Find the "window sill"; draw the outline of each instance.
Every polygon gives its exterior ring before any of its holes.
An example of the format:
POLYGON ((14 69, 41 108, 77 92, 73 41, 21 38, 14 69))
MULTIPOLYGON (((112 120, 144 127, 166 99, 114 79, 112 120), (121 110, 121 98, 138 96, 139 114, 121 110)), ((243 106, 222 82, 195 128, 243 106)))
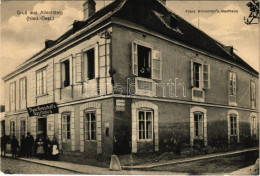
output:
POLYGON ((94 140, 83 140, 86 142, 93 142, 93 143, 98 141, 94 140))
POLYGON ((71 139, 62 139, 62 143, 72 142, 71 141, 71 139))
POLYGON ((229 106, 237 106, 237 103, 235 102, 229 102, 229 106))
POLYGON ((138 142, 153 142, 153 139, 139 139, 138 142))
MULTIPOLYGON (((135 78, 135 94, 138 95, 145 96, 154 97, 156 94, 156 89, 155 82, 154 80, 150 78, 136 77, 135 78), (146 81, 147 85, 150 84, 151 87, 150 88, 152 89, 148 90, 150 89, 145 89, 145 86, 144 88, 144 89, 138 87, 140 87, 138 83, 139 82, 143 82, 145 83, 146 81)), ((146 84, 143 85, 144 87, 146 84)))
POLYGON ((230 137, 237 137, 237 135, 231 135, 230 133, 230 137))
POLYGON ((205 102, 205 90, 202 88, 192 87, 192 101, 199 102, 205 102), (195 93, 193 92, 198 91, 202 93, 202 97, 198 97, 194 95, 195 93))
POLYGON ((39 97, 47 96, 49 94, 47 93, 39 95, 37 95, 36 98, 41 98, 39 97))

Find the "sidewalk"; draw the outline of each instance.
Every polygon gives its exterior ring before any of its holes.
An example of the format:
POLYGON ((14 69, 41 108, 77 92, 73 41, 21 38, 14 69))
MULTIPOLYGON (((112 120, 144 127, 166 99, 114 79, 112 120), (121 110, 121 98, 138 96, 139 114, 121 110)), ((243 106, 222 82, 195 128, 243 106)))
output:
MULTIPOLYGON (((172 164, 178 164, 188 162, 201 160, 206 159, 231 155, 237 154, 249 151, 251 151, 260 150, 256 147, 254 148, 246 149, 232 152, 213 154, 190 158, 186 158, 169 161, 168 162, 164 162, 148 164, 133 166, 122 166, 122 168, 127 170, 115 171, 109 170, 108 168, 104 168, 93 166, 78 164, 66 162, 58 161, 40 160, 36 158, 16 158, 24 161, 31 162, 48 166, 67 170, 77 172, 83 174, 104 175, 158 175, 190 175, 190 173, 171 172, 157 171, 149 171, 131 170, 134 169, 139 169, 150 168, 158 166, 162 166, 172 164)), ((249 166, 251 167, 241 169, 237 171, 230 173, 230 175, 237 175, 239 172, 239 175, 243 175, 244 172, 247 175, 252 166, 249 166)), ((11 157, 11 154, 6 154, 7 157, 11 157)))
MULTIPOLYGON (((107 168, 96 167, 94 166, 84 165, 59 161, 40 160, 36 158, 17 158, 17 159, 29 162, 40 164, 52 167, 54 167, 71 171, 77 172, 82 174, 101 175, 189 175, 189 173, 170 172, 142 171, 130 170, 112 171, 107 168)), ((7 157, 11 157, 11 154, 6 154, 7 157)))
POLYGON ((196 161, 200 160, 213 158, 217 157, 221 157, 231 155, 242 153, 246 152, 251 151, 259 150, 258 146, 253 148, 244 149, 242 150, 229 152, 223 153, 210 154, 196 157, 188 158, 184 158, 168 161, 164 162, 152 163, 140 165, 130 166, 122 166, 122 169, 140 169, 151 168, 159 166, 163 166, 173 164, 177 164, 189 162, 196 161))

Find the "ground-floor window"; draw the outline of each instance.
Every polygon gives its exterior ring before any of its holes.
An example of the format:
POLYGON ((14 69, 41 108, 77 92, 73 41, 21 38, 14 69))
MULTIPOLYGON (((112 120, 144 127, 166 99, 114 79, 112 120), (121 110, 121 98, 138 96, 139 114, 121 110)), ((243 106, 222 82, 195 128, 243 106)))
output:
POLYGON ((199 139, 203 139, 203 126, 204 128, 203 121, 203 113, 201 112, 194 112, 194 137, 199 139))
POLYGON ((237 134, 237 115, 233 114, 230 114, 230 135, 236 136, 237 134))
POLYGON ((256 138, 257 132, 257 121, 256 116, 252 116, 251 119, 252 125, 251 123, 252 133, 252 137, 255 138, 256 138))
POLYGON ((139 118, 138 116, 139 123, 138 121, 139 127, 139 140, 143 140, 152 139, 153 129, 153 111, 149 110, 139 110, 138 113, 139 118))
POLYGON ((15 121, 10 121, 10 134, 11 138, 13 136, 15 136, 15 121))
POLYGON ((63 140, 70 139, 71 139, 71 134, 70 129, 71 129, 70 127, 71 123, 70 125, 71 119, 71 114, 67 112, 65 113, 63 113, 62 116, 62 138, 63 140))
POLYGON ((24 136, 25 138, 26 128, 26 121, 25 120, 21 120, 20 123, 20 137, 24 136))
POLYGON ((96 140, 96 118, 95 111, 88 111, 90 112, 85 112, 85 120, 84 118, 85 122, 85 140, 96 140))

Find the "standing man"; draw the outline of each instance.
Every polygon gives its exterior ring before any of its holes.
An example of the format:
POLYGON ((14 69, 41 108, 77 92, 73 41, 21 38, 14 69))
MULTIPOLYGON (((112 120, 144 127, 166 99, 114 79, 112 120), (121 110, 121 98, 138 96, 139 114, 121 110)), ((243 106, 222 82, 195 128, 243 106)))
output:
POLYGON ((27 135, 25 139, 26 149, 27 149, 26 156, 30 158, 32 157, 32 150, 34 142, 34 138, 33 137, 30 133, 31 132, 27 132, 27 135))
POLYGON ((5 156, 6 150, 6 146, 9 141, 10 143, 9 138, 7 135, 3 134, 3 136, 1 138, 1 156, 5 156))
POLYGON ((11 140, 11 146, 12 156, 13 158, 17 156, 17 149, 19 146, 19 145, 18 141, 14 135, 13 136, 11 140))

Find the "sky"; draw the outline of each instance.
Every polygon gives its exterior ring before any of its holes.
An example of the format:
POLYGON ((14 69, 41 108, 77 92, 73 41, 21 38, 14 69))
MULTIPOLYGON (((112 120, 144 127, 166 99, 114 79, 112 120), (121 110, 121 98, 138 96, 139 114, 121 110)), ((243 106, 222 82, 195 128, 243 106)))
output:
MULTIPOLYGON (((1 14, 1 48, 0 71, 0 76, 1 78, 13 70, 31 56, 44 48, 44 43, 46 39, 55 40, 70 28, 74 20, 83 20, 82 5, 85 1, 66 1, 2 1, 0 10, 1 14), (27 21, 27 16, 34 16, 32 15, 19 15, 19 12, 30 11, 35 11, 39 12, 42 10, 51 10, 62 11, 63 15, 55 15, 53 21, 27 21)), ((246 25, 243 18, 249 16, 249 10, 246 5, 249 1, 244 1, 167 1, 166 5, 169 9, 212 37, 223 44, 229 46, 233 46, 236 53, 255 69, 259 72, 259 25, 246 25), (197 10, 218 10, 220 13, 198 13, 197 10), (238 13, 221 13, 222 10, 232 10, 238 13), (196 13, 188 13, 187 10, 189 10, 196 13)), ((96 10, 98 10, 112 2, 110 1, 97 0, 96 10)), ((1 79, 0 84, 0 96, 1 104, 4 104, 3 94, 4 96, 3 83, 1 79)))

